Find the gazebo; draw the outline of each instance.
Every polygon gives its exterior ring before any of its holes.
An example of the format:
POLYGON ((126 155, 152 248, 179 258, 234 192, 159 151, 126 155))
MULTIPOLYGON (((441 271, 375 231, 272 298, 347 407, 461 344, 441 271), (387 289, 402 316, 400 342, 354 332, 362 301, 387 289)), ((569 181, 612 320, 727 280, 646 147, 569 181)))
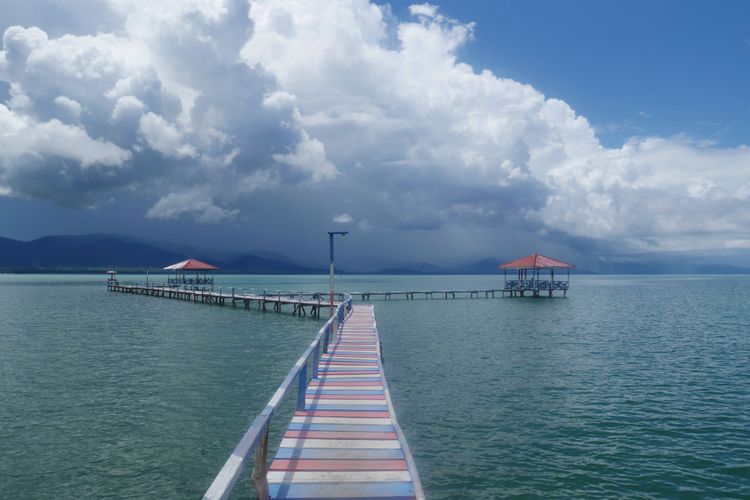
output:
POLYGON ((540 297, 542 292, 547 291, 550 298, 554 291, 562 291, 565 298, 569 285, 570 270, 576 266, 548 257, 535 253, 534 254, 503 264, 497 267, 504 270, 505 283, 503 293, 509 292, 511 296, 524 296, 527 291, 531 292, 533 297, 540 297), (566 269, 565 281, 555 279, 555 269, 566 269), (517 271, 516 279, 508 279, 508 269, 517 271))
POLYGON ((214 280, 213 271, 218 270, 219 268, 196 259, 191 258, 163 268, 168 271, 168 284, 173 286, 188 285, 214 285, 214 280), (174 275, 171 274, 174 270, 174 275))

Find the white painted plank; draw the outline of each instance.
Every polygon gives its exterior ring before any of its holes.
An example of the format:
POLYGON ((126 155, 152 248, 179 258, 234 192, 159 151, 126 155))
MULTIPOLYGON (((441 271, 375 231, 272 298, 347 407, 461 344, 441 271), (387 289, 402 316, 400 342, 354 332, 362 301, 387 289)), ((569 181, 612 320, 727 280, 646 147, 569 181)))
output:
POLYGON ((408 471, 271 471, 267 474, 269 483, 305 483, 334 482, 380 482, 397 481, 406 482, 412 480, 408 471))
POLYGON ((309 439, 283 438, 280 447, 287 448, 338 448, 361 449, 400 449, 401 447, 398 440, 341 440, 319 439, 309 439))

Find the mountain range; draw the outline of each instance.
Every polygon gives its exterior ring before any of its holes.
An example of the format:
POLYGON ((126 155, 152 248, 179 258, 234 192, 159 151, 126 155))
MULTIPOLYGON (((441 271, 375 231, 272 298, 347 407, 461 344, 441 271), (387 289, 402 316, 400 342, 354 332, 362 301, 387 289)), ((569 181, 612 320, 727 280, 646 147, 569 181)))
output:
POLYGON ((245 254, 235 257, 225 255, 221 252, 211 252, 185 247, 141 241, 125 236, 102 234, 74 235, 49 236, 26 242, 0 237, 0 271, 11 272, 53 272, 100 271, 113 268, 122 271, 142 271, 149 268, 156 269, 192 257, 210 262, 225 270, 243 273, 262 274, 316 274, 325 272, 324 265, 317 269, 297 264, 283 256, 245 254))
MULTIPOLYGON (((252 250, 243 253, 217 250, 203 250, 183 245, 140 239, 128 236, 109 234, 91 234, 87 235, 70 235, 48 236, 29 241, 23 241, 0 237, 0 272, 99 272, 109 269, 123 271, 142 272, 147 269, 156 270, 166 265, 192 257, 207 261, 220 267, 223 271, 244 274, 327 274, 327 263, 313 264, 299 263, 284 255, 262 250, 252 250)), ((606 274, 750 274, 750 269, 736 266, 694 263, 684 259, 650 259, 650 260, 608 264, 597 271, 606 274)), ((383 266, 375 272, 358 269, 339 269, 340 274, 498 274, 497 265, 504 261, 496 258, 487 258, 471 262, 442 267, 428 263, 412 262, 398 262, 383 266)), ((584 270, 576 269, 575 274, 593 274, 584 270)))

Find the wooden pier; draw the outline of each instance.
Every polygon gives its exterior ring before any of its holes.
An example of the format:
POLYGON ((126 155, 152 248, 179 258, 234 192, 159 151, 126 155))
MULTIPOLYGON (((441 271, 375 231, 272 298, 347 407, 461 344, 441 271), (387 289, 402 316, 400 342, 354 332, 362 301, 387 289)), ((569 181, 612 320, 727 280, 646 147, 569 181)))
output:
POLYGON ((367 292, 356 291, 346 292, 353 297, 357 297, 364 302, 368 302, 375 298, 380 298, 383 300, 391 300, 400 298, 407 300, 423 299, 427 300, 432 299, 489 298, 496 298, 496 294, 509 293, 509 290, 503 289, 475 290, 470 290, 433 290, 411 291, 365 291, 367 292))
POLYGON ((315 339, 292 369, 260 415, 253 422, 205 494, 204 499, 220 499, 227 498, 250 460, 254 456, 254 469, 251 475, 258 499, 279 498, 379 498, 424 499, 424 494, 411 453, 397 421, 382 368, 381 346, 378 335, 373 306, 363 305, 353 306, 350 298, 337 307, 337 312, 319 332, 315 339), (296 380, 298 388, 296 410, 273 461, 268 467, 268 431, 270 420, 282 399, 296 380), (307 376, 311 365, 312 375, 307 376))
MULTIPOLYGON (((266 291, 262 293, 246 293, 242 289, 230 288, 226 291, 222 288, 215 290, 211 287, 160 285, 162 284, 149 285, 138 283, 124 283, 112 280, 107 282, 107 289, 111 291, 152 296, 218 305, 230 304, 235 306, 241 303, 247 310, 256 305, 259 310, 266 311, 269 306, 276 312, 283 312, 285 306, 290 306, 292 314, 300 316, 310 315, 316 317, 320 317, 320 310, 331 307, 326 293, 308 292, 266 291)), ((337 307, 339 303, 335 302, 333 307, 337 307)))

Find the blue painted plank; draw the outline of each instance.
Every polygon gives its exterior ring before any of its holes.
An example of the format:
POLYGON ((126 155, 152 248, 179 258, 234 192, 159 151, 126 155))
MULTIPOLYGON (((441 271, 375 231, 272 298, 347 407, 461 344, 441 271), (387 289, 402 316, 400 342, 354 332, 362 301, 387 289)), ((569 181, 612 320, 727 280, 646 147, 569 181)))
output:
POLYGON ((331 405, 311 404, 306 406, 305 410, 344 410, 355 411, 353 410, 362 411, 387 411, 388 409, 386 405, 331 405))
POLYGON ((324 498, 390 498, 394 497, 409 498, 414 498, 414 490, 411 482, 381 482, 377 483, 367 482, 360 482, 342 483, 313 483, 269 484, 269 493, 272 498, 303 498, 307 499, 324 498))

